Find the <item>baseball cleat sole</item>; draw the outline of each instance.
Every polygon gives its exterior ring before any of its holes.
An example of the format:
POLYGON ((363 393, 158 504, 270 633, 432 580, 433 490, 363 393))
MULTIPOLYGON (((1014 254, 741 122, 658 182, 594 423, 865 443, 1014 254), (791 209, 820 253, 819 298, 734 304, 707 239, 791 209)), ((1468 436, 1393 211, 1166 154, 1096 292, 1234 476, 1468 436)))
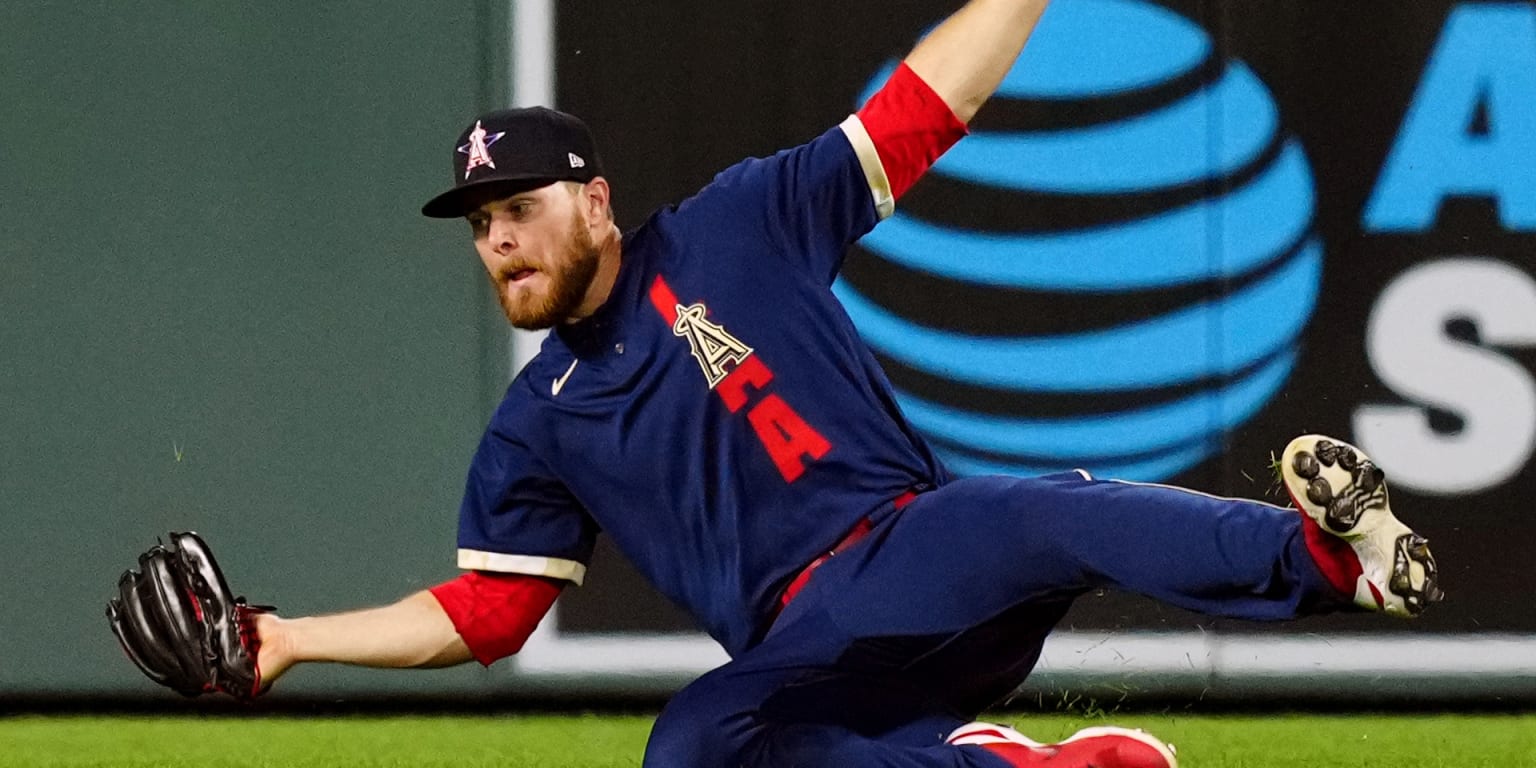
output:
POLYGON ((1326 532, 1347 542, 1357 557, 1360 572, 1354 597, 1356 604, 1396 616, 1409 617, 1418 615, 1431 603, 1444 599, 1434 558, 1430 552, 1427 539, 1415 533, 1392 514, 1384 473, 1359 449, 1343 441, 1318 435, 1305 435, 1290 442, 1280 460, 1281 474, 1287 491, 1296 507, 1326 532))

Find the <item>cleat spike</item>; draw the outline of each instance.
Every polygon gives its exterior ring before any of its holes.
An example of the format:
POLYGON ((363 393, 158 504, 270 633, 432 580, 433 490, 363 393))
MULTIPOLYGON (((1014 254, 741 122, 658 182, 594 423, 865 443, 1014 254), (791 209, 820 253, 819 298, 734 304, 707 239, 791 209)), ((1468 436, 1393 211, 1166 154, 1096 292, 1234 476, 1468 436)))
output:
POLYGON ((1335 532, 1342 533, 1348 532, 1355 527, 1358 522, 1361 510, 1352 497, 1347 495, 1335 496, 1327 505, 1326 516, 1327 527, 1335 532))
POLYGON ((1293 469, 1298 476, 1309 481, 1317 478, 1320 470, 1317 460, 1312 454, 1303 451, 1297 454, 1292 463, 1293 469))
POLYGON ((1356 475, 1356 484, 1363 493, 1372 493, 1384 483, 1384 473, 1369 462, 1360 465, 1360 470, 1356 475))
POLYGON ((1308 484, 1306 494, 1308 499, 1321 506, 1327 506, 1333 499, 1332 489, 1327 480, 1321 477, 1316 477, 1308 484))

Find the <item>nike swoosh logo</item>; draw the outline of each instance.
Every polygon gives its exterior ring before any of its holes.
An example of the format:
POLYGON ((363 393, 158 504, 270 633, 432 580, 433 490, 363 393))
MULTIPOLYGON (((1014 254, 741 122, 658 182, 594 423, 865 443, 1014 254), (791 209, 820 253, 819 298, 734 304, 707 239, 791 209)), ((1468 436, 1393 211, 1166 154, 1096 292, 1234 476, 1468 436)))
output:
POLYGON ((573 360, 570 366, 562 376, 552 381, 551 391, 553 396, 558 396, 580 360, 573 360))

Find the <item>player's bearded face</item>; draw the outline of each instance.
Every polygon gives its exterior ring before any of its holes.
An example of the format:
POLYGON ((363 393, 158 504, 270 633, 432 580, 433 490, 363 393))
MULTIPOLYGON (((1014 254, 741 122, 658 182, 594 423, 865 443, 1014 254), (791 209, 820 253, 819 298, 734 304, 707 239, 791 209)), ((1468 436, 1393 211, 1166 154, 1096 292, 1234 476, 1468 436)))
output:
POLYGON ((555 240, 555 249, 544 264, 531 265, 514 261, 487 272, 503 310, 511 325, 524 330, 536 330, 549 328, 570 318, 580 306, 595 276, 599 262, 599 254, 580 211, 573 208, 566 232, 555 240), (535 274, 527 275, 529 269, 536 270, 535 274))

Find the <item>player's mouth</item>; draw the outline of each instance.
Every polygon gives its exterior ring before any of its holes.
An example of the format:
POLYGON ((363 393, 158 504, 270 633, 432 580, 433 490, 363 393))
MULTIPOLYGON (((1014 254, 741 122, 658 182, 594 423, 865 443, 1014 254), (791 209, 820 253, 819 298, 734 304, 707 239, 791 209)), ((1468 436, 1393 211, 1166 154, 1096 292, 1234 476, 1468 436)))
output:
POLYGON ((522 282, 537 273, 537 269, 525 268, 509 272, 505 279, 512 284, 517 284, 522 282))

